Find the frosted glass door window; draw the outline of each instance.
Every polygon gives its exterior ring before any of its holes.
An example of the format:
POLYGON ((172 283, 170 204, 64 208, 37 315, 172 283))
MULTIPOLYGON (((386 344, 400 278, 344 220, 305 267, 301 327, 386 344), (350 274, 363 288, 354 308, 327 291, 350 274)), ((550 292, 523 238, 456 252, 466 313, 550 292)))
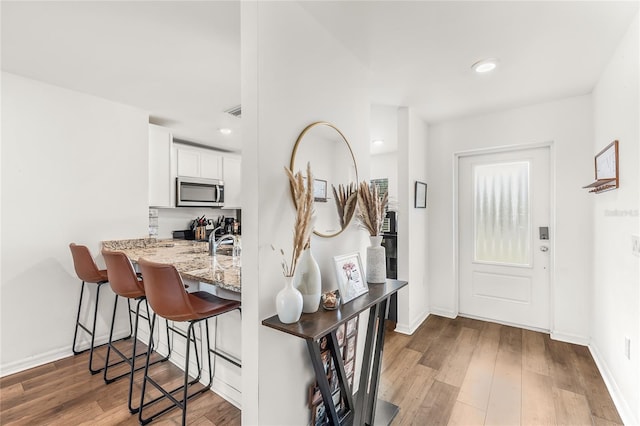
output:
POLYGON ((475 262, 498 263, 525 266, 531 266, 531 220, 530 197, 530 162, 503 163, 476 165, 474 169, 474 214, 475 236, 475 262))

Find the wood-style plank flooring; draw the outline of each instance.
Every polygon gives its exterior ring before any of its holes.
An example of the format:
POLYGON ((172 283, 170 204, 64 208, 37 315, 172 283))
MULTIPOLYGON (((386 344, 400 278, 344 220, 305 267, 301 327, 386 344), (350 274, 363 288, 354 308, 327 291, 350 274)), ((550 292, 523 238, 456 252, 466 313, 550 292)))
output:
POLYGON ((587 347, 551 340, 548 335, 527 330, 459 317, 454 320, 431 315, 412 336, 387 331, 385 343, 379 397, 400 406, 400 411, 392 425, 400 425, 620 425, 622 422, 587 347))
MULTIPOLYGON (((399 405, 401 410, 393 425, 598 425, 623 424, 587 348, 552 340, 545 334, 460 317, 454 320, 431 315, 411 337, 388 330, 386 337, 379 397, 399 405)), ((46 425, 89 425, 138 424, 137 416, 130 415, 126 407, 128 384, 126 378, 105 386, 101 374, 93 376, 87 371, 88 353, 67 358, 0 379, 0 424, 46 425)), ((208 392, 189 402, 188 423, 195 425, 240 425, 240 411, 213 392, 208 392)), ((155 366, 163 381, 180 380, 181 370, 167 362, 155 366)), ((180 414, 178 409, 156 420, 153 424, 180 424, 180 414)), ((136 374, 135 397, 139 396, 141 372, 136 374)), ((97 351, 96 364, 103 362, 104 347, 97 351)))
MULTIPOLYGON (((104 383, 102 374, 91 375, 88 369, 88 351, 77 356, 67 358, 12 375, 0 379, 0 425, 138 425, 138 416, 130 414, 126 404, 128 392, 128 378, 123 378, 108 385, 104 383)), ((187 419, 188 425, 240 425, 240 410, 213 392, 206 392, 188 401, 187 419)), ((182 371, 168 361, 152 366, 152 377, 157 378, 159 382, 174 388, 182 383, 182 371)), ((152 424, 168 425, 181 425, 181 410, 175 409, 155 420, 152 424)), ((139 405, 142 371, 135 373, 134 390, 134 406, 139 405)), ((101 347, 94 351, 94 366, 104 365, 105 348, 101 347)), ((145 411, 145 417, 169 405, 160 401, 156 407, 150 407, 149 412, 145 411)), ((131 345, 124 341, 117 344, 125 352, 131 345)), ((122 365, 115 368, 112 373, 117 374, 122 365)), ((158 394, 156 390, 149 399, 158 394)))

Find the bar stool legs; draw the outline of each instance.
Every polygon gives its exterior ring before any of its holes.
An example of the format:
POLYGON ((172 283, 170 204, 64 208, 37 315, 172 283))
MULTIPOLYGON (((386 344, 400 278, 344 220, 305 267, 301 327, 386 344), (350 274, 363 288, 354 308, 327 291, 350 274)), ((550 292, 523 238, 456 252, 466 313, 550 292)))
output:
MULTIPOLYGON (((192 398, 209 390, 211 387, 213 379, 213 372, 210 354, 211 350, 209 332, 209 326, 206 318, 199 320, 189 321, 189 324, 186 336, 174 328, 172 330, 186 338, 186 347, 184 376, 183 385, 171 390, 167 390, 149 376, 150 356, 154 340, 150 339, 147 355, 142 386, 140 407, 139 412, 139 422, 143 425, 147 424, 159 416, 177 407, 182 410, 182 425, 186 425, 187 401, 192 398), (207 355, 209 378, 208 383, 202 388, 190 394, 188 389, 193 385, 199 382, 202 374, 202 367, 198 351, 194 325, 202 321, 205 323, 205 330, 207 345, 206 352, 203 351, 202 356, 207 355), (173 404, 147 418, 143 418, 143 410, 164 398, 168 398, 173 404), (190 349, 193 342, 198 372, 197 376, 193 379, 189 380, 190 349), (153 386, 163 394, 152 400, 145 403, 144 398, 147 382, 153 386), (182 390, 182 396, 179 401, 175 396, 173 395, 182 390)), ((156 321, 155 312, 152 317, 151 325, 152 331, 156 321)))
POLYGON ((89 371, 94 375, 100 372, 104 368, 93 368, 93 356, 95 340, 95 332, 99 302, 100 290, 103 285, 107 283, 107 281, 95 283, 97 284, 97 288, 93 319, 93 324, 91 329, 80 322, 80 318, 82 307, 83 296, 86 283, 82 281, 79 303, 78 304, 78 310, 77 314, 72 349, 75 356, 90 350, 89 359, 89 371), (91 338, 90 347, 83 350, 77 350, 76 345, 79 329, 86 332, 91 338))
MULTIPOLYGON (((144 363, 136 367, 136 359, 147 355, 151 350, 149 347, 146 352, 138 354, 137 349, 139 322, 141 316, 148 321, 150 330, 150 339, 153 339, 148 305, 144 297, 136 298, 136 311, 131 311, 130 299, 127 298, 128 314, 135 313, 135 322, 133 330, 132 355, 129 357, 123 353, 114 345, 112 340, 118 300, 119 296, 116 293, 115 298, 112 322, 107 350, 103 377, 106 384, 109 384, 123 377, 129 375, 128 409, 133 415, 139 411, 139 407, 133 407, 132 400, 134 373, 145 368, 144 363), (127 363, 130 366, 128 371, 111 378, 107 377, 109 368, 123 363, 127 363), (109 364, 110 357, 112 349, 122 359, 112 364, 109 364), (147 317, 140 313, 140 308, 141 302, 145 302, 147 317)), ((168 322, 167 323, 167 336, 168 354, 164 357, 158 359, 150 364, 151 365, 161 362, 165 362, 170 358, 172 349, 169 333, 168 322)))

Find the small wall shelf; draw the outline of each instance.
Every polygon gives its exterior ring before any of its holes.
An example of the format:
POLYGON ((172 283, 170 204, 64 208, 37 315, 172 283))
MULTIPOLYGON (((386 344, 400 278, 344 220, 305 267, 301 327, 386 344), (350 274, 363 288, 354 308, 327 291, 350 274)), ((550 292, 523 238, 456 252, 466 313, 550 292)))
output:
POLYGON ((616 189, 619 187, 619 173, 618 166, 619 162, 618 147, 618 140, 614 140, 614 141, 597 154, 594 159, 595 169, 595 175, 596 181, 582 188, 589 189, 590 187, 590 193, 600 193, 616 189))

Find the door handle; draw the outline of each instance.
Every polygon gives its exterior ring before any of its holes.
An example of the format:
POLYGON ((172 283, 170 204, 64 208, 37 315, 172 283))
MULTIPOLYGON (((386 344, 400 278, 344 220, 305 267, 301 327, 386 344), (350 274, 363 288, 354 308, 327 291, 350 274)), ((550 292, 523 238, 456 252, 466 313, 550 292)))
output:
POLYGON ((540 246, 540 251, 544 252, 548 252, 549 248, 548 246, 540 246))

